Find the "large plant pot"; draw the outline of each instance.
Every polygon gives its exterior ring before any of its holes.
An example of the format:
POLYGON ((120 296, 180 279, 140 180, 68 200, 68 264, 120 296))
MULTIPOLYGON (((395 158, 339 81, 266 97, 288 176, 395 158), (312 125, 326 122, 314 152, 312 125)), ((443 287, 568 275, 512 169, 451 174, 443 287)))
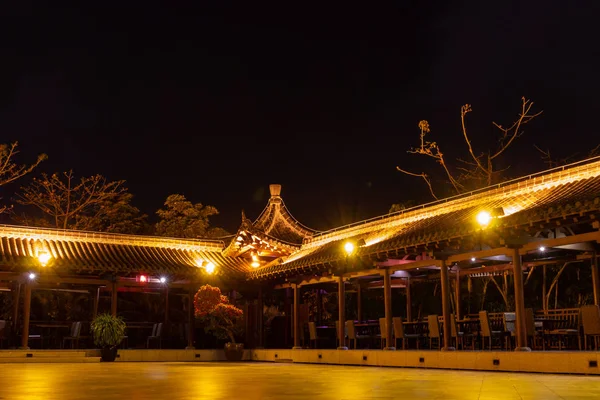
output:
POLYGON ((225 344, 224 348, 225 356, 228 361, 241 361, 244 351, 244 345, 241 343, 233 343, 229 342, 225 344))
POLYGON ((101 361, 106 362, 114 362, 116 358, 117 352, 117 348, 116 346, 114 347, 106 347, 101 349, 101 361))

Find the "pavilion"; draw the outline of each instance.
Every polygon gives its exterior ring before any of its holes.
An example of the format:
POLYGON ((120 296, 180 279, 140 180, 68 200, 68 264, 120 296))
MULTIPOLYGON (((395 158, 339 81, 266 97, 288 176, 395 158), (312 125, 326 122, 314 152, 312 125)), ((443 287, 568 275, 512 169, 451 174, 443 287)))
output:
MULTIPOLYGON (((200 285, 216 278, 232 286, 243 285, 258 288, 258 346, 262 345, 262 295, 263 291, 287 288, 293 289, 294 347, 300 347, 299 293, 301 287, 324 283, 337 284, 339 304, 339 321, 345 321, 344 295, 346 283, 357 280, 384 287, 387 348, 393 348, 391 287, 405 287, 410 298, 411 279, 420 279, 425 274, 441 281, 443 319, 448 322, 451 312, 451 296, 460 301, 459 293, 451 294, 450 281, 471 275, 483 275, 506 271, 514 275, 517 350, 527 350, 523 282, 523 273, 532 268, 577 259, 588 260, 592 272, 594 304, 600 303, 600 282, 597 253, 600 236, 600 158, 594 158, 517 179, 486 188, 322 232, 305 227, 292 216, 281 197, 281 185, 270 185, 271 198, 257 220, 251 221, 242 213, 242 224, 230 241, 178 239, 37 228, 18 226, 0 226, 0 285, 18 299, 23 296, 23 310, 16 301, 12 320, 19 321, 19 313, 23 312, 22 347, 27 348, 32 290, 47 288, 83 287, 95 294, 94 315, 97 311, 98 297, 101 291, 111 292, 111 313, 117 314, 117 296, 120 291, 152 288, 158 291, 178 292, 190 298, 200 285)), ((444 349, 451 349, 450 324, 444 324, 444 349)), ((187 347, 193 347, 193 328, 191 323, 187 347)), ((344 330, 339 329, 340 345, 344 342, 344 330)), ((411 320, 411 308, 407 306, 407 320, 411 320)), ((190 322, 193 308, 188 306, 190 322)))

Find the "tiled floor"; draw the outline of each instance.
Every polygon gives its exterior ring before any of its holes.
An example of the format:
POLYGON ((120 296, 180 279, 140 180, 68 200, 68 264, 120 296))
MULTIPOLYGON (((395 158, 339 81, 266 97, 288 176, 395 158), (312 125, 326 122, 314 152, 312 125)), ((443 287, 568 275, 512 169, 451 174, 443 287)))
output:
POLYGON ((98 363, 94 364, 0 364, 0 399, 20 400, 127 399, 137 400, 226 399, 400 399, 544 399, 600 399, 600 378, 585 376, 526 374, 393 368, 353 367, 295 364, 268 363, 98 363))

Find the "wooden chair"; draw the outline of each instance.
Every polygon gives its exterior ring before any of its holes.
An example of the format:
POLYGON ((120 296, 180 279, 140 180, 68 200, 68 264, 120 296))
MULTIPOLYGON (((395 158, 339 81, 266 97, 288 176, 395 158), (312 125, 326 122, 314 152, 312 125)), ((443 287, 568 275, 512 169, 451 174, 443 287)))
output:
MULTIPOLYGON (((496 330, 492 330, 489 317, 487 311, 479 311, 479 318, 481 330, 482 344, 482 350, 485 350, 485 346, 486 338, 488 339, 489 347, 491 351, 493 347, 493 338, 499 338, 501 345, 504 339, 504 347, 507 348, 508 344, 509 337, 507 332, 496 330)), ((502 349, 502 345, 498 346, 502 349)))
POLYGON ((0 348, 2 348, 4 343, 4 341, 6 341, 10 342, 10 330, 11 324, 10 326, 10 321, 2 320, 0 320, 0 348))
POLYGON ((441 337, 439 320, 438 315, 428 315, 428 329, 429 333, 428 333, 430 349, 434 348, 433 347, 433 341, 436 340, 437 342, 437 348, 440 349, 441 347, 441 337))
POLYGON ((317 332, 316 323, 314 322, 308 322, 309 340, 309 347, 315 348, 319 348, 318 347, 319 342, 322 338, 319 337, 317 332))
POLYGON ((70 335, 63 338, 62 347, 63 348, 64 348, 67 341, 71 341, 71 348, 77 348, 79 347, 79 343, 81 331, 81 322, 74 322, 71 324, 70 335))
POLYGON ((456 348, 457 350, 459 347, 463 350, 465 346, 464 341, 464 332, 459 331, 458 328, 454 314, 450 314, 451 333, 452 337, 454 340, 456 348))
POLYGON ((514 339, 516 348, 516 333, 517 335, 516 326, 516 312, 503 312, 502 315, 502 326, 506 335, 506 341, 507 341, 506 345, 508 350, 512 349, 513 338, 514 339))
POLYGON ((588 349, 587 342, 588 337, 592 337, 594 345, 593 347, 595 350, 599 350, 600 327, 600 312, 598 306, 594 305, 587 305, 582 307, 581 308, 581 316, 583 327, 584 345, 584 349, 587 350, 588 349))
POLYGON ((398 348, 397 343, 398 339, 402 339, 402 349, 405 350, 406 348, 406 343, 408 339, 416 339, 416 346, 419 350, 419 343, 420 335, 416 334, 406 334, 404 328, 403 319, 400 317, 395 317, 391 320, 393 320, 394 335, 396 348, 398 348))
POLYGON ((163 323, 158 323, 153 325, 153 330, 151 335, 147 339, 147 348, 150 348, 150 342, 155 340, 158 341, 159 347, 160 348, 162 348, 162 342, 161 337, 162 333, 163 323))
POLYGON ((355 326, 354 320, 349 320, 345 322, 347 337, 350 346, 350 343, 351 345, 353 340, 354 348, 355 350, 357 347, 357 341, 360 340, 368 338, 368 336, 360 335, 357 334, 355 326))
POLYGON ((580 309, 559 309, 557 310, 547 310, 546 318, 552 320, 552 327, 548 331, 544 331, 544 335, 548 337, 550 347, 558 348, 560 351, 564 346, 569 347, 570 343, 576 338, 578 342, 578 348, 581 349, 581 336, 579 335, 580 325, 580 309))
POLYGON ((541 340, 542 345, 542 349, 545 350, 545 347, 543 338, 542 333, 536 330, 535 325, 534 313, 532 308, 525 309, 526 325, 526 332, 528 340, 531 338, 531 349, 535 350, 538 348, 538 344, 541 340))

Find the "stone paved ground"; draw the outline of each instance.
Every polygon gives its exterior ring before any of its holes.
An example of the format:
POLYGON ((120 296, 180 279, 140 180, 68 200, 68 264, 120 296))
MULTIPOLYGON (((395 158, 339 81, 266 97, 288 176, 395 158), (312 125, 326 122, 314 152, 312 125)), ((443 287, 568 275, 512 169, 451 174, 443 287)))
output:
POLYGON ((495 399, 499 400, 522 399, 600 399, 600 378, 588 376, 448 371, 440 370, 331 366, 271 363, 100 363, 96 364, 0 364, 0 399, 15 400, 129 399, 133 400, 228 399, 400 399, 495 399))

